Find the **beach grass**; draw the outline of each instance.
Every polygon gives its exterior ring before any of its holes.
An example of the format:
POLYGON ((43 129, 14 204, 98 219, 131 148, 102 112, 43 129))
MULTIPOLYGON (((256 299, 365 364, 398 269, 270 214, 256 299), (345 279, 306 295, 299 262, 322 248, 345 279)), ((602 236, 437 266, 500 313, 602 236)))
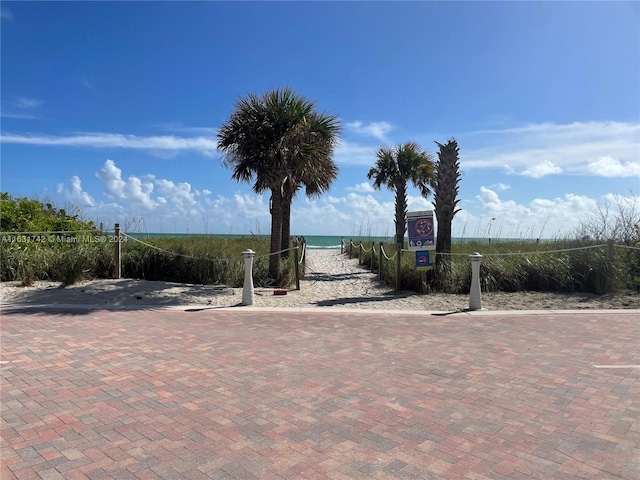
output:
MULTIPOLYGON (((269 240, 260 236, 245 238, 231 238, 193 235, 188 237, 160 237, 138 241, 126 236, 121 244, 121 269, 123 277, 184 283, 223 285, 238 287, 243 286, 245 265, 242 252, 249 248, 256 252, 253 264, 253 279, 256 286, 266 287, 273 286, 268 276, 269 240)), ((6 243, 0 244, 0 252, 2 259, 0 266, 0 277, 2 281, 19 281, 26 286, 37 280, 59 281, 66 285, 85 279, 104 278, 113 278, 115 273, 115 244, 107 242, 82 242, 82 235, 68 235, 72 239, 77 238, 78 242, 70 241, 63 244, 37 241, 6 243)), ((288 259, 282 259, 282 278, 279 286, 289 286, 295 277, 293 255, 288 259)))
MULTIPOLYGON (((416 270, 414 253, 407 251, 402 252, 401 277, 401 289, 415 291, 442 291, 448 293, 468 293, 471 282, 471 264, 469 256, 477 252, 483 255, 480 271, 481 290, 489 292, 501 291, 506 292, 531 291, 565 293, 580 292, 602 294, 626 290, 640 291, 640 251, 619 246, 611 247, 591 241, 559 239, 546 241, 524 240, 498 241, 475 241, 453 244, 453 256, 448 257, 451 265, 450 274, 436 273, 433 269, 426 272, 426 284, 423 285, 421 272, 416 270)), ((380 268, 378 245, 373 255, 373 268, 390 287, 395 286, 395 260, 388 260, 384 257, 380 268)), ((368 267, 372 264, 371 243, 365 243, 360 262, 368 267)), ((395 252, 395 245, 388 243, 383 245, 384 252, 391 257, 395 252)), ((360 249, 352 247, 351 256, 357 256, 360 249)))

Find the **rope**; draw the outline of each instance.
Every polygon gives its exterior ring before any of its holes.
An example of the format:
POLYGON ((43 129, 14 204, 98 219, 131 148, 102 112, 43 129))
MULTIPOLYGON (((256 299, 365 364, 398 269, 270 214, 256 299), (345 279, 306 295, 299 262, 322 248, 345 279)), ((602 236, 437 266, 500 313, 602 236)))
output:
POLYGON ((297 247, 291 247, 289 248, 280 250, 280 251, 275 252, 267 254, 256 256, 256 258, 268 257, 270 256, 279 254, 284 252, 293 250, 299 248, 297 247))
POLYGON ((0 232, 0 236, 17 235, 32 235, 53 234, 70 234, 87 233, 91 233, 95 234, 97 232, 103 232, 97 228, 93 230, 88 230, 66 231, 43 231, 21 232, 0 232))
MULTIPOLYGON (((302 246, 302 251, 299 262, 297 263, 300 265, 304 264, 305 259, 306 255, 306 243, 303 243, 302 246)), ((298 248, 297 246, 296 248, 298 248)))
POLYGON ((387 260, 391 260, 395 258, 397 254, 397 250, 392 257, 389 257, 384 250, 383 246, 382 245, 380 246, 382 253, 387 260))
POLYGON ((166 254, 187 258, 197 260, 203 260, 221 262, 228 262, 240 260, 237 258, 233 259, 214 259, 206 257, 198 256, 193 256, 169 251, 130 236, 125 233, 121 234, 132 240, 153 249, 166 254))
POLYGON ((613 246, 615 247, 631 249, 632 250, 640 250, 640 247, 635 247, 626 245, 622 245, 614 244, 613 246))
POLYGON ((483 256, 505 256, 528 255, 543 254, 560 253, 573 251, 586 250, 594 248, 598 248, 605 247, 607 244, 602 244, 598 245, 582 247, 577 247, 564 249, 552 250, 541 251, 527 252, 499 253, 493 253, 483 254, 483 256))
MULTIPOLYGON (((488 256, 513 256, 522 255, 524 256, 529 255, 544 254, 559 253, 605 247, 607 244, 599 244, 599 245, 562 249, 550 250, 546 250, 527 252, 492 253, 485 253, 481 254, 483 257, 488 256)), ((454 253, 436 252, 435 255, 448 256, 463 256, 467 257, 471 254, 463 253, 454 253)), ((623 247, 640 250, 640 248, 619 245, 623 247)), ((414 250, 402 249, 402 252, 410 252, 414 250)))

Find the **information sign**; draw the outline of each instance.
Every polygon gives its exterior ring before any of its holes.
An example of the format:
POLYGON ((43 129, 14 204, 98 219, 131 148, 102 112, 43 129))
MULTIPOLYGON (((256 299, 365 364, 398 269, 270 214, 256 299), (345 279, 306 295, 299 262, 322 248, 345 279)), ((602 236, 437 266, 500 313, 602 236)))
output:
POLYGON ((409 241, 409 250, 417 251, 420 250, 435 250, 435 229, 433 215, 433 211, 421 211, 417 212, 408 212, 407 217, 407 222, 409 241))
POLYGON ((416 259, 415 264, 418 271, 424 270, 428 270, 431 268, 430 255, 430 250, 424 250, 422 251, 416 251, 416 259))

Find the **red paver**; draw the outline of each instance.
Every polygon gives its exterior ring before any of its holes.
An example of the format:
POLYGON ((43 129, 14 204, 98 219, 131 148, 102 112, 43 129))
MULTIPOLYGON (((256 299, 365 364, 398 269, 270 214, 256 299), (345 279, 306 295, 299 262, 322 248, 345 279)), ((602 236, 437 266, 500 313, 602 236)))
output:
POLYGON ((118 311, 94 310, 52 311, 6 308, 2 310, 2 466, 2 478, 232 479, 513 478, 640 478, 640 368, 596 369, 593 365, 640 365, 640 320, 636 311, 536 314, 477 314, 430 315, 319 311, 310 312, 231 310, 176 311, 158 310, 118 311))

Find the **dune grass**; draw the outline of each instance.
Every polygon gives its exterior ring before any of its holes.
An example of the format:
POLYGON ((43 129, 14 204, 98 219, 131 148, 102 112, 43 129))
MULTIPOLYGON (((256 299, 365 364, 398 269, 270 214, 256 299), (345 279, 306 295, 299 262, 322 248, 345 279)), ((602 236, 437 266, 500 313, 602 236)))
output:
MULTIPOLYGON (((615 246, 608 255, 606 246, 584 249, 600 245, 594 241, 556 240, 539 242, 523 240, 511 241, 481 241, 453 244, 453 254, 450 258, 452 272, 448 275, 431 270, 426 273, 426 290, 453 293, 468 293, 471 282, 471 266, 469 255, 479 251, 483 256, 480 271, 481 287, 483 291, 501 291, 506 292, 529 291, 556 292, 583 292, 601 294, 627 290, 640 291, 640 251, 615 246), (556 250, 570 250, 562 253, 556 250), (519 252, 527 254, 510 255, 519 252)), ((424 291, 421 273, 415 269, 415 253, 404 251, 402 255, 401 290, 424 291)), ((386 260, 383 256, 381 278, 390 287, 395 286, 395 260, 386 260)), ((376 251, 373 257, 373 270, 380 273, 379 245, 376 245, 376 251)), ((372 252, 363 251, 361 261, 363 265, 371 266, 372 252)), ((389 257, 395 253, 395 245, 383 244, 384 251, 389 257)), ((354 247, 350 256, 357 256, 360 250, 354 247)), ((372 244, 364 242, 364 250, 370 250, 372 244)))
MULTIPOLYGON (((199 284, 216 284, 241 287, 244 281, 244 259, 241 251, 250 248, 256 252, 253 265, 254 286, 274 286, 268 277, 269 241, 263 237, 230 238, 195 235, 188 237, 166 237, 145 239, 143 244, 127 236, 121 244, 121 265, 123 277, 199 284)), ((0 277, 3 281, 18 280, 26 286, 37 280, 50 280, 71 284, 83 279, 102 278, 113 278, 115 271, 114 244, 107 242, 70 242, 64 243, 28 242, 0 244, 2 259, 0 266, 0 277)), ((293 256, 286 260, 282 260, 282 278, 279 286, 289 286, 295 277, 293 256)))

